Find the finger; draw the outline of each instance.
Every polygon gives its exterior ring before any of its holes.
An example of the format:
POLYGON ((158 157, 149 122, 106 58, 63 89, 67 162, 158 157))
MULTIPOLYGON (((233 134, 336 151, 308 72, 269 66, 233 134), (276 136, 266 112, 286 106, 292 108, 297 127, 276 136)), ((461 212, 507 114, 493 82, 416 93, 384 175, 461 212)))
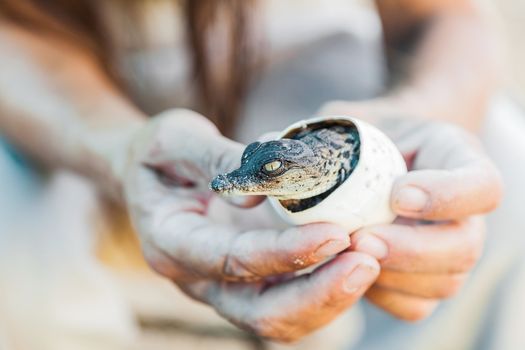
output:
POLYGON ((405 294, 423 298, 440 299, 448 298, 456 294, 466 279, 466 274, 436 274, 414 273, 408 273, 383 269, 375 284, 380 287, 405 294))
POLYGON ((499 204, 502 194, 502 185, 500 176, 494 165, 480 152, 478 143, 472 136, 463 131, 456 128, 436 126, 435 132, 427 133, 428 137, 421 140, 414 163, 414 168, 419 170, 412 171, 397 180, 392 191, 391 204, 396 213, 403 216, 431 220, 447 220, 466 217, 471 215, 485 213, 492 210, 499 204))
POLYGON ((219 131, 213 123, 199 114, 189 110, 178 109, 165 112, 156 117, 156 126, 152 132, 156 134, 153 137, 156 142, 151 148, 145 159, 150 164, 170 164, 174 162, 186 161, 191 163, 195 171, 206 177, 208 181, 219 173, 228 171, 239 165, 244 146, 221 135, 219 131))
POLYGON ((379 266, 373 258, 361 253, 344 253, 308 275, 304 275, 288 281, 265 288, 260 285, 233 284, 225 285, 216 284, 211 288, 207 289, 205 299, 216 308, 219 313, 239 326, 255 333, 260 336, 280 341, 289 342, 294 341, 331 321, 339 314, 357 301, 376 278, 379 272, 379 266))
POLYGON ((346 230, 335 225, 325 224, 314 224, 282 231, 274 230, 257 230, 242 232, 233 227, 212 222, 206 216, 207 204, 204 199, 196 196, 193 190, 178 189, 174 190, 161 185, 156 179, 154 174, 144 170, 136 172, 125 182, 128 208, 136 230, 141 233, 142 244, 160 252, 153 260, 163 260, 162 267, 156 270, 168 277, 178 278, 180 267, 199 277, 252 279, 267 275, 293 271, 316 263, 347 248, 349 244, 349 238, 346 230), (174 276, 169 275, 173 271, 177 271, 174 276))
POLYGON ((353 250, 370 254, 380 260, 382 268, 392 270, 407 272, 440 273, 460 273, 469 271, 478 259, 482 250, 484 238, 484 222, 479 218, 471 218, 461 222, 427 225, 384 225, 368 227, 360 230, 351 236, 353 250))
MULTIPOLYGON (((151 167, 161 171, 164 176, 174 179, 176 183, 195 184, 207 189, 211 180, 216 176, 233 170, 239 167, 242 154, 244 150, 244 145, 233 141, 221 135, 213 123, 196 113, 188 110, 172 110, 158 116, 159 120, 155 138, 156 142, 144 156, 144 163, 151 167)), ((264 200, 265 196, 244 196, 242 197, 223 198, 231 204, 243 207, 253 207, 264 200)))
POLYGON ((321 261, 348 248, 350 241, 346 230, 336 225, 319 223, 290 228, 284 231, 274 230, 252 230, 240 232, 236 228, 211 222, 197 209, 191 205, 198 205, 190 201, 185 202, 180 199, 150 212, 151 217, 142 230, 153 244, 167 255, 197 275, 203 277, 223 278, 235 280, 256 280, 269 275, 274 275, 298 270, 321 261))
POLYGON ((438 300, 417 297, 405 294, 375 286, 373 286, 367 291, 366 296, 369 301, 378 307, 400 319, 408 321, 416 321, 421 320, 429 316, 434 311, 438 304, 438 300))

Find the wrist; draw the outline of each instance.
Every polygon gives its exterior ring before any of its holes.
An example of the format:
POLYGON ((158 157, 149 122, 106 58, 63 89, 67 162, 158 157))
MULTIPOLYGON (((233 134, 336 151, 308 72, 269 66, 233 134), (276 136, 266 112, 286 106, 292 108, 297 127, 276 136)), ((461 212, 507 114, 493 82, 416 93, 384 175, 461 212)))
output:
POLYGON ((469 93, 463 93, 461 96, 451 93, 452 87, 447 90, 441 87, 437 88, 424 82, 417 84, 405 85, 389 93, 385 98, 396 110, 401 111, 409 117, 413 119, 439 121, 451 123, 470 131, 477 131, 482 123, 485 116, 490 94, 483 94, 473 95, 469 93))

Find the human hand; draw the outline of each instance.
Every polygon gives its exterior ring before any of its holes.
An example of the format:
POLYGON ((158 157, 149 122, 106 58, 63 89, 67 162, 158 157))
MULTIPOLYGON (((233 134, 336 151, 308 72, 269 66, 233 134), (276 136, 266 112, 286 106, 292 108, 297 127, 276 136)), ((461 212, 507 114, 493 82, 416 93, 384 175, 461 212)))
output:
MULTIPOLYGON (((139 234, 145 258, 154 270, 172 280, 188 295, 212 306, 220 314, 238 326, 270 339, 281 341, 294 341, 327 323, 358 300, 378 276, 379 270, 378 261, 363 252, 344 252, 350 245, 348 233, 336 225, 321 223, 301 226, 284 230, 258 229, 243 230, 236 225, 219 224, 209 217, 208 210, 214 196, 207 187, 212 176, 232 170, 238 166, 244 146, 223 137, 209 121, 196 113, 186 110, 171 110, 153 118, 133 142, 123 181, 126 201, 134 225, 139 234), (306 275, 294 277, 294 272, 323 261, 338 253, 337 257, 306 275)), ((245 207, 257 203, 261 198, 246 197, 242 202, 234 201, 245 207)))
POLYGON ((351 235, 353 251, 365 252, 377 258, 382 266, 379 278, 366 295, 372 303, 399 318, 407 320, 419 320, 429 315, 441 300, 454 295, 466 280, 469 272, 480 257, 483 245, 485 229, 483 217, 478 215, 491 211, 497 206, 501 198, 502 186, 499 174, 489 159, 485 156, 477 139, 459 128, 446 124, 398 117, 403 114, 382 101, 368 105, 364 102, 352 103, 340 102, 328 104, 320 112, 325 115, 336 114, 352 115, 370 121, 389 135, 405 157, 410 172, 397 180, 392 191, 391 204, 393 209, 399 216, 395 223, 364 228, 351 235))

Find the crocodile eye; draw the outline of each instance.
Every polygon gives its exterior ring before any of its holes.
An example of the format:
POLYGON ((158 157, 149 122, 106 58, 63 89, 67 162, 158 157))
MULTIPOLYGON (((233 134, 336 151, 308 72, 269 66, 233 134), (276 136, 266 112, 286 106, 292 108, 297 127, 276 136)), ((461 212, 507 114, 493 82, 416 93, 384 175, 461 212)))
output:
POLYGON ((264 172, 268 174, 273 174, 275 173, 282 168, 283 164, 282 162, 278 160, 275 160, 264 164, 263 169, 264 172))

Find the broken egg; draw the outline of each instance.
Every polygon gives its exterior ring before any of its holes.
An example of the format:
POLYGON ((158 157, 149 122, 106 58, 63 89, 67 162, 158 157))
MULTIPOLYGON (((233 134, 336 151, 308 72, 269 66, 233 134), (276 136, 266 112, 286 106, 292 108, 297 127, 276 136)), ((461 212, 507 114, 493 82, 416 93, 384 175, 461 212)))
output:
MULTIPOLYGON (((293 124, 280 133, 277 139, 290 138, 299 133, 309 129, 318 129, 324 125, 331 126, 339 124, 343 126, 356 126, 360 141, 359 158, 350 175, 332 192, 315 205, 302 210, 293 210, 288 209, 285 202, 273 197, 269 197, 270 204, 284 220, 293 225, 299 225, 317 222, 328 222, 340 225, 350 232, 369 225, 390 223, 397 217, 390 207, 390 195, 395 179, 407 172, 405 161, 397 148, 387 136, 375 127, 359 119, 346 116, 325 116, 300 121, 293 124)), ((278 164, 270 164, 269 167, 277 167, 278 164)))

